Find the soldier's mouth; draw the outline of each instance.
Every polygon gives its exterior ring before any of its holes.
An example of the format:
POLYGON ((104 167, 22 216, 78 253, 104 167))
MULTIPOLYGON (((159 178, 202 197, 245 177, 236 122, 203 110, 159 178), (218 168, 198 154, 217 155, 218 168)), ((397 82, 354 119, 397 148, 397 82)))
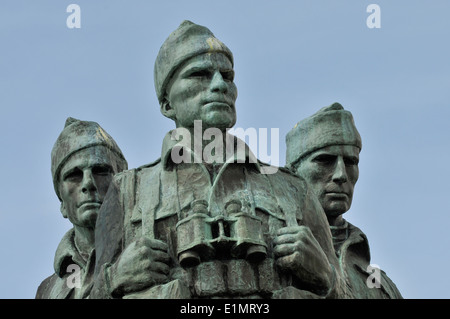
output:
POLYGON ((88 200, 90 201, 85 201, 81 202, 79 206, 77 207, 82 208, 80 207, 87 208, 91 207, 93 208, 97 208, 101 206, 102 202, 97 200, 88 200))
POLYGON ((204 107, 211 109, 225 109, 232 108, 232 105, 229 104, 225 102, 219 101, 213 101, 205 103, 204 107))
POLYGON ((343 192, 326 192, 325 195, 335 198, 340 199, 346 199, 350 196, 347 193, 343 192))

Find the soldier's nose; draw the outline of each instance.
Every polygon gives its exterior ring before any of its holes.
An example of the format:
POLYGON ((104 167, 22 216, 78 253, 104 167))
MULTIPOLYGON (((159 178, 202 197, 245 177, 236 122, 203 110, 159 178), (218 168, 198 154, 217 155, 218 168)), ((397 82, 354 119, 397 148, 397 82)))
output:
POLYGON ((219 92, 226 93, 228 89, 227 84, 224 80, 220 72, 218 71, 216 71, 213 76, 212 80, 211 81, 211 91, 215 92, 219 92))
POLYGON ((82 190, 84 193, 96 190, 95 180, 90 170, 88 170, 83 173, 82 190))
POLYGON ((348 178, 344 161, 342 157, 338 157, 334 172, 332 178, 333 181, 338 184, 342 184, 346 182, 347 182, 348 178))

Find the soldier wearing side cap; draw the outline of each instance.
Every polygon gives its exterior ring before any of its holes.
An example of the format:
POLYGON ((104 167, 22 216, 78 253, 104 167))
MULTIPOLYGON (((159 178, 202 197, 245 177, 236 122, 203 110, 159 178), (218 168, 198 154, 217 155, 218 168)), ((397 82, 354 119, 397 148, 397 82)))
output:
POLYGON ((395 285, 382 270, 380 276, 381 282, 372 282, 376 277, 371 278, 372 272, 368 272, 368 267, 370 263, 370 254, 368 241, 366 236, 361 230, 344 219, 343 214, 349 210, 352 202, 354 188, 359 176, 359 156, 362 146, 360 134, 356 128, 352 114, 346 110, 337 102, 330 106, 322 108, 317 113, 299 122, 286 136, 286 144, 287 150, 286 157, 287 167, 305 179, 317 196, 327 216, 333 238, 334 247, 339 260, 341 273, 347 284, 347 293, 349 298, 403 298, 395 285), (367 284, 367 279, 371 281, 370 285, 367 284))
POLYGON ((54 265, 55 273, 43 281, 37 289, 36 299, 81 299, 88 298, 92 285, 92 277, 95 264, 94 231, 98 212, 107 191, 113 175, 127 168, 127 162, 118 146, 108 133, 96 122, 82 121, 72 118, 67 118, 64 128, 55 143, 51 153, 51 170, 55 192, 61 203, 60 209, 63 217, 68 219, 74 225, 64 236, 59 245, 55 254, 54 265))
POLYGON ((309 192, 303 179, 283 168, 278 169, 257 161, 246 144, 226 133, 236 122, 235 102, 238 92, 234 83, 233 56, 230 50, 207 28, 185 20, 164 42, 156 59, 154 73, 156 91, 162 114, 176 123, 176 129, 168 133, 163 141, 161 158, 153 163, 118 174, 114 179, 100 212, 96 230, 96 245, 97 259, 95 281, 91 296, 95 298, 303 298, 334 298, 342 296, 342 282, 336 270, 338 266, 326 217, 317 199, 309 192), (227 152, 206 152, 209 141, 203 140, 199 151, 193 142, 197 133, 203 135, 208 130, 216 133, 215 138, 227 145, 227 152), (183 135, 182 141, 173 137, 183 135), (200 122, 201 130, 195 125, 200 122))

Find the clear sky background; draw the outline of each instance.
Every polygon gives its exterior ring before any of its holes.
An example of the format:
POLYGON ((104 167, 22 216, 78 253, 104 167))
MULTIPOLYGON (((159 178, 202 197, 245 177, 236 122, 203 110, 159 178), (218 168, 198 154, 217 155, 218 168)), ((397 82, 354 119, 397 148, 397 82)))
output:
POLYGON ((405 298, 450 298, 450 278, 447 268, 450 263, 449 159, 450 117, 450 2, 446 0, 420 1, 354 0, 262 1, 247 0, 207 1, 80 0, 64 1, 2 0, 0 4, 0 162, 2 182, 0 188, 0 298, 34 298, 37 287, 43 279, 52 274, 54 253, 61 238, 72 225, 60 215, 60 204, 54 192, 50 170, 50 153, 67 117, 96 121, 117 141, 132 168, 151 162, 159 157, 162 139, 174 124, 160 114, 153 83, 153 65, 160 46, 170 33, 185 19, 206 26, 234 52, 236 81, 239 93, 237 102, 238 128, 279 128, 279 163, 284 165, 285 157, 284 135, 300 120, 315 113, 319 108, 338 102, 353 113, 363 144, 360 160, 360 178, 356 186, 353 205, 344 217, 365 232, 369 240, 373 264, 379 265, 395 283, 405 298), (81 29, 70 29, 66 26, 67 6, 76 2, 81 8, 81 29), (381 29, 368 29, 366 7, 373 2, 381 7, 381 29))

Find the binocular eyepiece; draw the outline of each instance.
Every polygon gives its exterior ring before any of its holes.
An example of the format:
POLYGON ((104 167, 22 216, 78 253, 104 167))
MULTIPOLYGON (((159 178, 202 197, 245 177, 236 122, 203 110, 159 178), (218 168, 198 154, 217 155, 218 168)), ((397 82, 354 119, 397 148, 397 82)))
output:
POLYGON ((206 200, 196 200, 191 203, 191 209, 189 215, 184 219, 178 222, 177 226, 178 252, 178 257, 181 267, 190 267, 198 265, 201 260, 202 255, 204 259, 208 259, 214 255, 214 248, 209 241, 212 236, 211 229, 206 221, 209 219, 208 204, 206 200))
POLYGON ((211 217, 208 210, 208 203, 204 200, 196 200, 191 203, 191 208, 188 216, 177 223, 177 250, 179 262, 182 267, 190 267, 198 265, 203 260, 207 260, 211 259, 215 256, 217 251, 226 252, 233 258, 244 258, 251 262, 258 262, 263 260, 267 255, 267 246, 264 241, 262 229, 262 220, 258 217, 243 211, 241 201, 237 200, 232 200, 225 205, 225 214, 214 217, 211 217))

